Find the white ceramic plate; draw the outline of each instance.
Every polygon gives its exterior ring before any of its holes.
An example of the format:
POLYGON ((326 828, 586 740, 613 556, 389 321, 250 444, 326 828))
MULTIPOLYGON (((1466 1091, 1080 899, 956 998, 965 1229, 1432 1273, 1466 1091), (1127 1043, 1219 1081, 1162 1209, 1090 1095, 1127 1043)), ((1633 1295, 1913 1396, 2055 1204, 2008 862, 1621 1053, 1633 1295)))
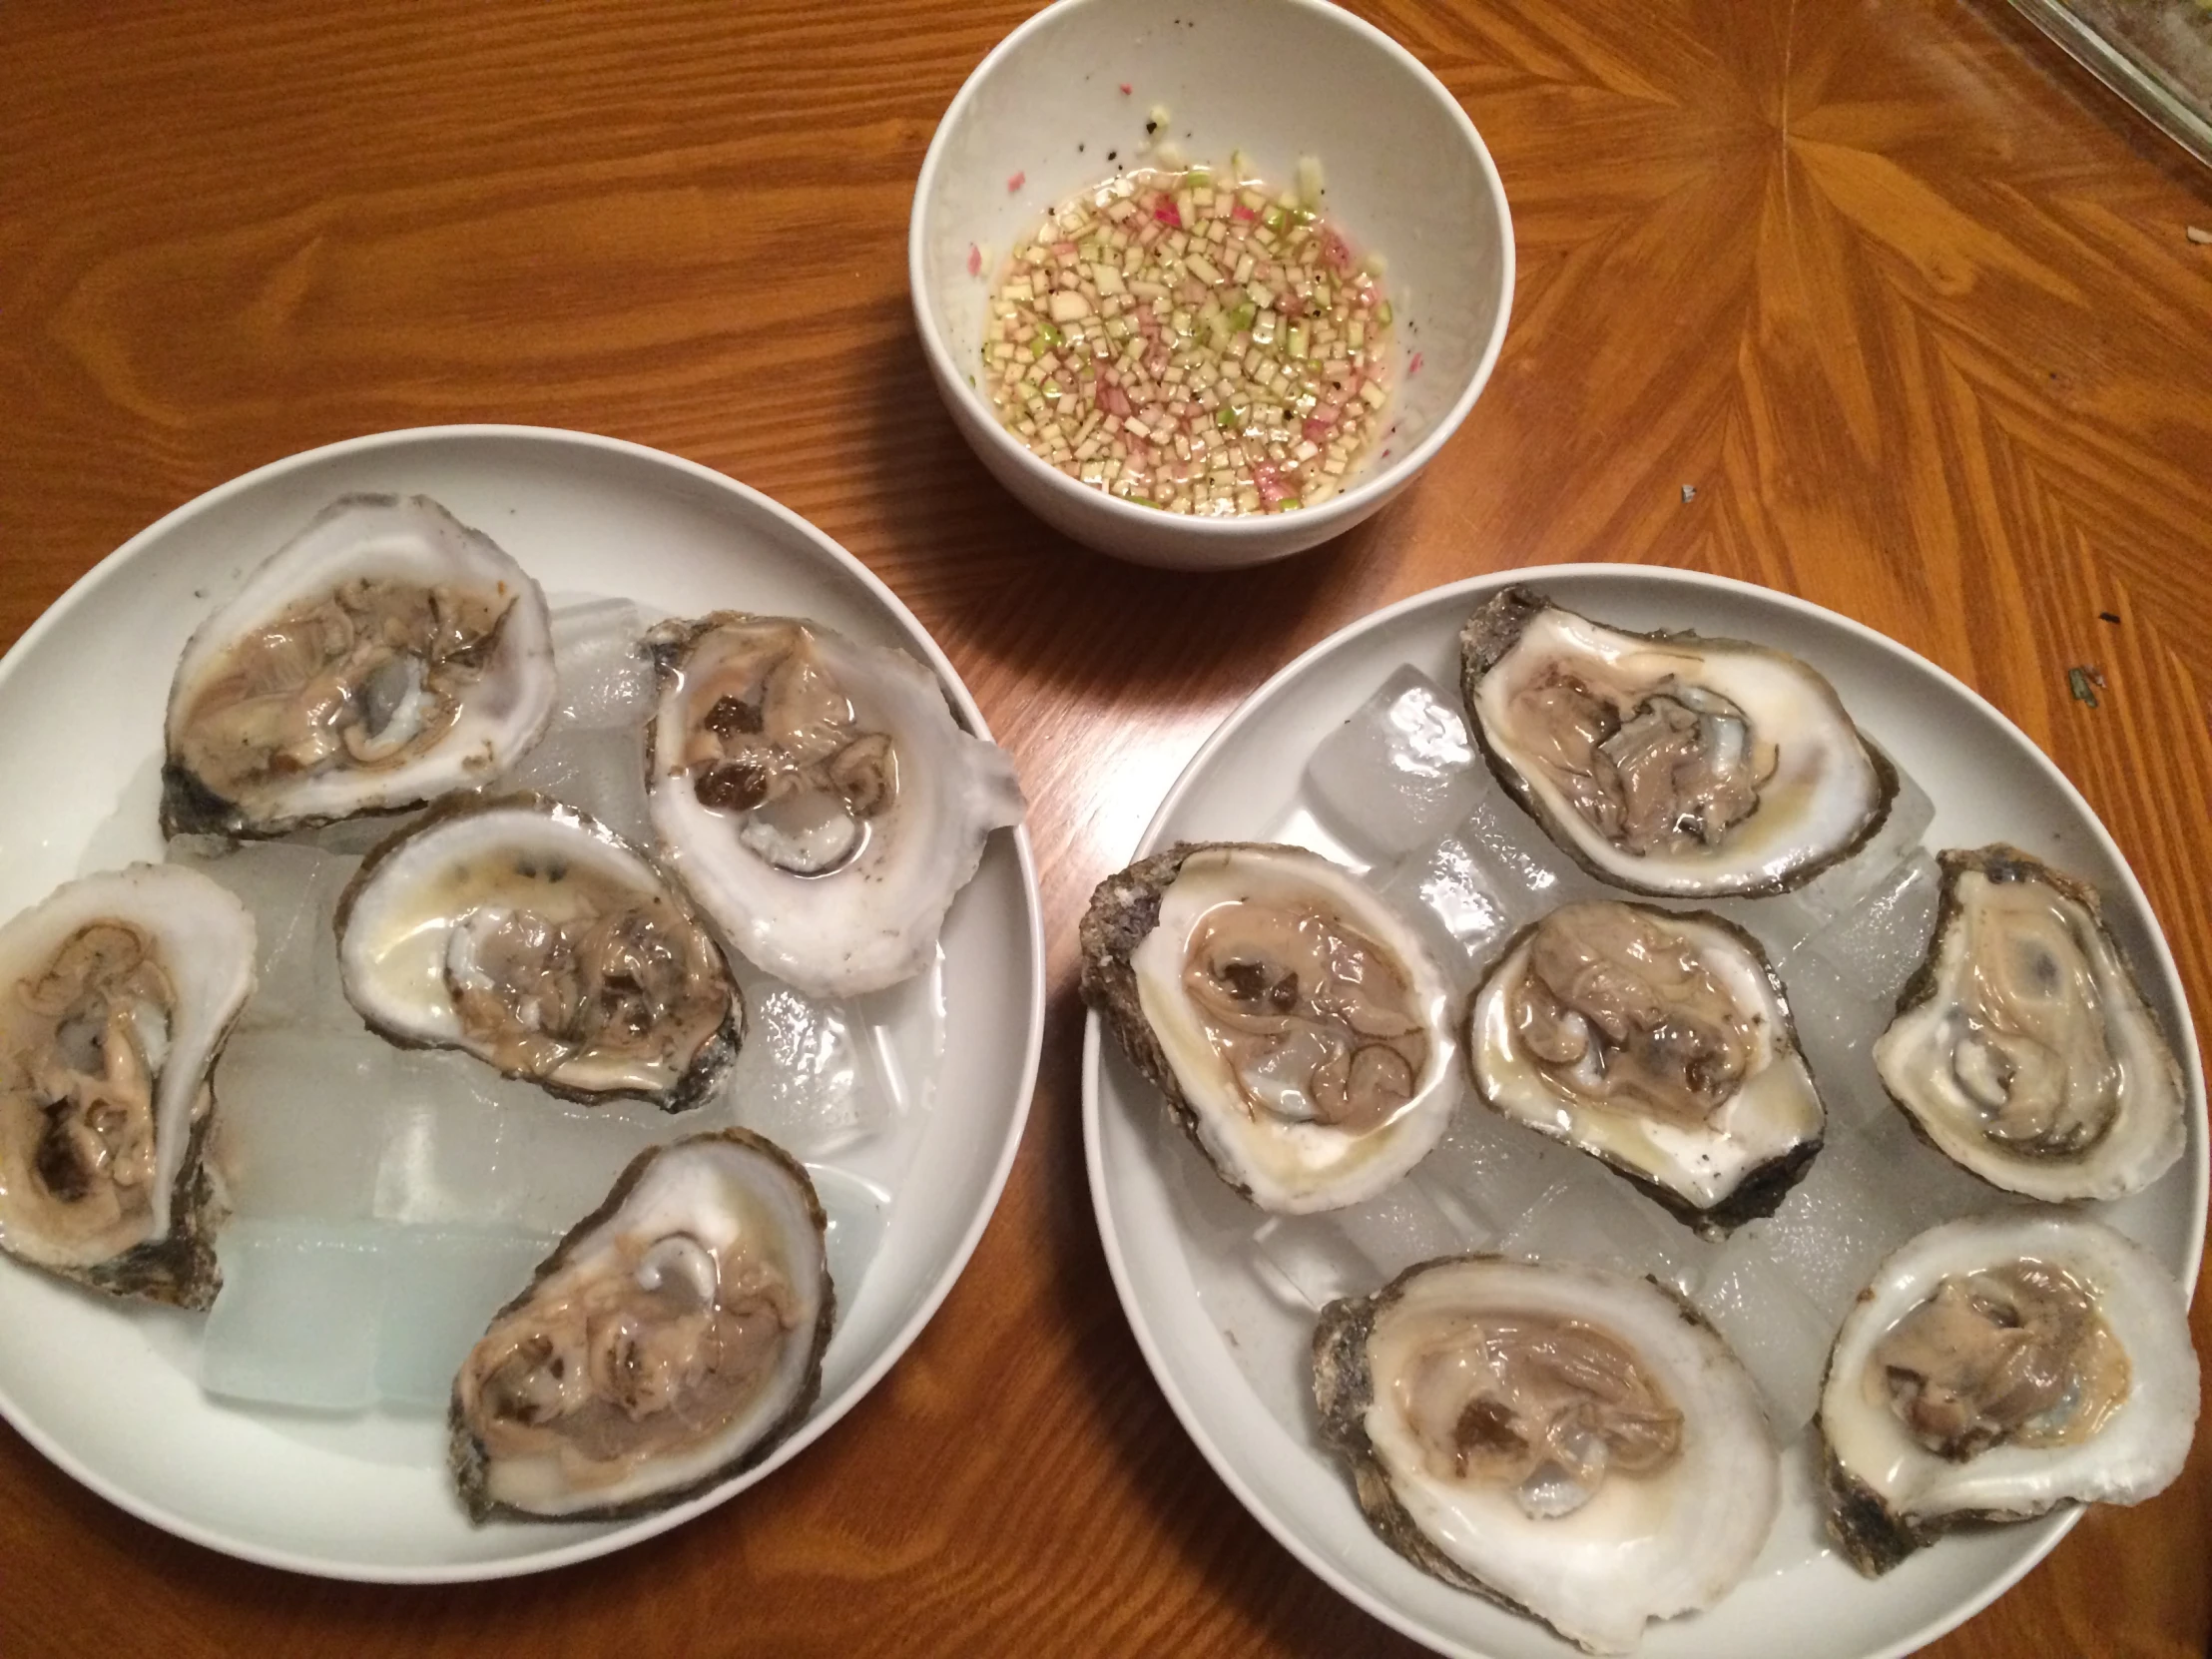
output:
MULTIPOLYGON (((1301 805, 1303 768, 1316 746, 1403 662, 1456 686, 1456 630, 1482 597, 1518 579, 1536 584, 1562 603, 1631 629, 1676 628, 1758 640, 1806 658, 1831 678, 1863 727, 1935 798, 1929 846, 2011 840, 2094 882, 2168 1032, 2178 1035, 2193 1110, 2188 1157, 2151 1189, 2098 1214, 2142 1242, 2192 1287, 2203 1245, 2207 1168, 2204 1082, 2173 959, 2123 858, 2079 795, 2016 728, 1960 682, 1866 628, 1792 598, 1715 577, 1621 566, 1570 566, 1484 577, 1416 596, 1338 633, 1283 670, 1224 722, 1171 791, 1134 856, 1186 839, 1249 838, 1270 832, 1301 805)), ((1220 1325, 1199 1299, 1178 1190, 1188 1149, 1157 1095, 1108 1042, 1091 1016, 1084 1051, 1085 1128, 1094 1203, 1116 1285, 1149 1364, 1188 1431, 1238 1497, 1305 1564, 1372 1614, 1442 1653, 1500 1659, 1554 1659, 1577 1651, 1544 1628, 1428 1578, 1379 1541, 1355 1506, 1348 1478, 1314 1433, 1293 1433, 1263 1403, 1229 1350, 1237 1319, 1292 1318, 1273 1304, 1225 1312, 1220 1325)), ((1968 1617, 2024 1574, 2071 1526, 2075 1513, 1946 1539, 1874 1582, 1817 1548, 1818 1520, 1801 1478, 1776 1525, 1797 1537, 1710 1612, 1649 1626, 1640 1651, 1651 1659, 1865 1659, 1907 1653, 1968 1617)))
MULTIPOLYGON (((933 1109, 868 1274, 839 1317, 815 1414, 759 1468, 667 1513, 628 1523, 470 1526, 450 1490, 442 1420, 377 1411, 341 1417, 234 1407, 204 1394, 196 1382, 200 1316, 116 1304, 0 1258, 0 1411, 49 1458, 102 1495, 173 1533, 252 1560, 335 1577, 419 1582, 504 1576, 562 1565, 644 1540, 724 1500, 799 1454, 854 1404, 912 1343, 968 1259, 1003 1186, 1031 1096, 1041 1037, 1043 952, 1035 875, 1026 833, 994 837, 944 929, 947 1048, 933 1109)), ((766 497, 702 466, 615 439, 523 427, 456 427, 378 434, 295 456, 214 489, 137 536, 76 584, 0 662, 0 899, 5 917, 83 870, 162 855, 155 816, 163 714, 173 670, 190 631, 256 565, 334 496, 353 491, 426 492, 506 546, 548 590, 616 594, 675 615, 728 607, 811 616, 857 638, 901 647, 931 666, 969 729, 988 735, 979 712, 942 653, 892 593, 831 539, 766 497)))

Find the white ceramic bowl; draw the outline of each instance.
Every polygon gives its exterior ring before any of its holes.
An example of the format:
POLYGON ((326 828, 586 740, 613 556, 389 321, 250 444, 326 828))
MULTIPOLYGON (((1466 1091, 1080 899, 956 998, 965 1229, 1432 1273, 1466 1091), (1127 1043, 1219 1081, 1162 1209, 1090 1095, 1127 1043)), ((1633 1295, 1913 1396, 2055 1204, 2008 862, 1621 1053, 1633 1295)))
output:
POLYGON ((1310 548, 1364 520, 1408 484, 1467 414, 1499 355, 1513 284, 1514 251, 1504 190, 1482 140, 1451 94, 1404 49, 1370 24, 1320 0, 1060 0, 1008 35, 970 76, 939 125, 919 175, 909 232, 909 278, 920 333, 936 384, 963 435, 995 477, 1048 524, 1093 547, 1143 564, 1221 569, 1264 562, 1310 548), (1327 184, 1326 210, 1356 248, 1383 256, 1399 353, 1388 457, 1368 461, 1351 486, 1317 509, 1209 520, 1134 505, 1078 483, 1033 455, 1005 430, 975 380, 992 283, 1010 248, 1062 200, 1122 169, 1147 166, 1145 123, 1155 106, 1171 113, 1165 133, 1187 162, 1223 165, 1239 150, 1271 185, 1292 186, 1302 157, 1319 161, 1327 184))

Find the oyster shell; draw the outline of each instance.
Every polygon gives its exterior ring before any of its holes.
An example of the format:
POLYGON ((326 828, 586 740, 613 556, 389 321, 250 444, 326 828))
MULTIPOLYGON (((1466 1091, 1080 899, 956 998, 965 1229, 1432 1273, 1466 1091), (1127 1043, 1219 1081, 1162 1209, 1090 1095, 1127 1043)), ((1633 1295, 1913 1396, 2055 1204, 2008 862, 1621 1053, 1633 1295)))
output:
POLYGON ((254 986, 255 927, 245 907, 217 882, 186 868, 141 864, 72 881, 0 928, 0 1250, 96 1289, 200 1310, 212 1305, 221 1280, 211 1240, 220 1203, 203 1160, 214 1100, 207 1079, 254 986))
POLYGON ((734 947, 765 970, 816 996, 852 995, 898 982, 926 966, 952 899, 974 872, 990 831, 1019 824, 1024 805, 1006 752, 959 730, 933 675, 903 652, 854 643, 811 621, 727 613, 662 625, 648 636, 661 690, 646 749, 649 805, 660 851, 734 947))
POLYGON ((1928 958, 1900 995, 1897 1016, 1875 1045, 1876 1064, 1886 1089, 1937 1149, 1991 1185, 2045 1201, 2115 1198, 2144 1188, 2177 1161, 2185 1145, 2185 1097, 2180 1068, 2101 915, 2096 891, 2013 846, 1942 850, 1942 894, 1928 958))
POLYGON ((1181 844, 1102 881, 1081 924, 1082 992, 1226 1182, 1269 1211, 1302 1213, 1342 1207, 1372 1196, 1409 1170, 1440 1139, 1456 1101, 1455 1046, 1441 973, 1409 926, 1349 871, 1302 847, 1251 843, 1181 844))
POLYGON ((1351 1467, 1360 1506, 1381 1538, 1433 1577, 1542 1620, 1592 1653, 1629 1652, 1649 1621, 1709 1606, 1742 1579, 1770 1532, 1779 1502, 1779 1463, 1754 1383, 1715 1332, 1687 1306, 1650 1282, 1593 1270, 1471 1255, 1415 1265, 1374 1296, 1334 1301, 1322 1314, 1314 1338, 1314 1387, 1325 1439, 1351 1467))
POLYGON ((821 1205, 803 1168, 768 1140, 729 1128, 648 1150, 628 1165, 600 1209, 577 1224, 536 1271, 531 1286, 497 1314, 457 1375, 450 1412, 452 1467, 470 1517, 610 1519, 663 1509, 754 1466, 798 1426, 816 1399, 834 1310, 821 1205))
POLYGON ((2198 1371, 2180 1287, 2150 1254, 2111 1229, 2072 1214, 2026 1210, 1942 1224, 1917 1237, 1886 1260, 1837 1334, 1818 1417, 1826 1446, 1830 1531, 1861 1572, 1877 1576, 1942 1533, 1966 1522, 2029 1519, 2065 1502, 2135 1503, 2165 1488, 2183 1469, 2199 1408, 2198 1371))
POLYGON ((1626 900, 1563 904, 1515 936, 1485 976, 1469 1011, 1468 1063, 1479 1094, 1497 1112, 1600 1158, 1702 1234, 1716 1235, 1775 1210, 1821 1146, 1826 1114, 1797 1041, 1783 986, 1754 937, 1711 912, 1674 912, 1626 900))
POLYGON ((401 1045, 454 1047, 557 1094, 588 1103, 618 1095, 645 1097, 674 1112, 700 1104, 733 1061, 743 1033, 743 1004, 718 946, 683 895, 622 838, 574 809, 531 795, 452 804, 372 851, 338 900, 337 943, 344 994, 373 1030, 401 1045))
POLYGON ((426 497, 355 495, 337 499, 250 576, 242 591, 205 621, 186 647, 170 691, 161 825, 165 833, 210 832, 264 837, 364 813, 394 811, 483 784, 507 768, 545 732, 556 691, 547 606, 538 587, 503 550, 426 497))
POLYGON ((1645 894, 1678 897, 1769 894, 1797 887, 1866 844, 1884 823, 1899 787, 1895 769, 1860 734, 1827 680, 1800 660, 1756 644, 1684 633, 1648 635, 1613 629, 1561 608, 1531 589, 1514 586, 1477 608, 1460 635, 1462 693, 1485 760, 1508 792, 1576 861, 1602 880, 1645 894))

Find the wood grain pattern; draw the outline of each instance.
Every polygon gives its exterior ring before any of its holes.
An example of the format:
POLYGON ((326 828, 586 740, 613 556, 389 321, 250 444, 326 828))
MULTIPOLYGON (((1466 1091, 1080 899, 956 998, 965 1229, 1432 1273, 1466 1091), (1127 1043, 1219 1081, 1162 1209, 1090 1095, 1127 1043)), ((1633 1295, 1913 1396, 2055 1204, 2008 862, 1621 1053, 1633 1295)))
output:
MULTIPOLYGON (((1206 579, 1135 571, 1068 548, 993 489, 934 402, 908 318, 902 244, 912 181, 937 115, 1025 0, 473 5, 17 0, 0 17, 0 645, 12 641, 93 562, 167 510, 245 469, 319 442, 386 427, 481 419, 586 427, 670 449, 746 479, 821 524, 884 576, 943 643, 1024 771, 1052 940, 1052 1013, 1031 1132, 975 1262, 913 1351, 846 1422, 757 1491, 640 1551, 522 1583, 407 1592, 289 1579, 181 1543, 110 1508, 0 1429, 0 1653, 693 1654, 1410 1654, 1276 1547, 1196 1457, 1151 1381, 1113 1299, 1081 1178, 1072 921, 1214 722, 1295 652, 1378 605, 1459 575, 1594 557, 1705 569, 1797 592, 1901 639, 1993 699, 2081 786, 2145 881, 2199 1011, 2212 1009, 2212 253, 2183 235, 2212 221, 2212 183, 1992 0, 1361 0, 1459 95, 1492 146, 1513 203, 1521 273, 1503 360, 1462 434, 1387 514, 1290 568, 1206 579), (2072 664, 2103 672, 2096 709, 2067 695, 2072 664)), ((1932 1651, 1959 1659, 2030 1653, 2201 1655, 2212 1627, 2212 1453, 2200 1448, 2179 1486, 2138 1510, 2095 1513, 2018 1588, 1932 1651)), ((2198 1298, 2199 1350, 2212 1349, 2212 1296, 2198 1298)))

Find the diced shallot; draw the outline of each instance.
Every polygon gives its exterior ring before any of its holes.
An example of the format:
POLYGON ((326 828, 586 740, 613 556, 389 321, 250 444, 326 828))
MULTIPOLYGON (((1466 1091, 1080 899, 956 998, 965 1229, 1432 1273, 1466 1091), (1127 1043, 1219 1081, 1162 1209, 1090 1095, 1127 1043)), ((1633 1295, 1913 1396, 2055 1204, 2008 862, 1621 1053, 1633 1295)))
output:
MULTIPOLYGON (((1046 461, 1086 484, 1135 502, 1207 517, 1292 510, 1329 500, 1380 433, 1394 345, 1377 259, 1358 263, 1346 239, 1318 216, 1319 170, 1302 164, 1299 197, 1277 197, 1237 164, 1221 179, 1205 168, 1185 169, 1156 146, 1156 170, 1121 176, 1062 204, 1013 253, 995 292, 983 355, 989 392, 1011 430, 1046 461)), ((984 255, 970 248, 969 271, 975 275, 984 255)))

